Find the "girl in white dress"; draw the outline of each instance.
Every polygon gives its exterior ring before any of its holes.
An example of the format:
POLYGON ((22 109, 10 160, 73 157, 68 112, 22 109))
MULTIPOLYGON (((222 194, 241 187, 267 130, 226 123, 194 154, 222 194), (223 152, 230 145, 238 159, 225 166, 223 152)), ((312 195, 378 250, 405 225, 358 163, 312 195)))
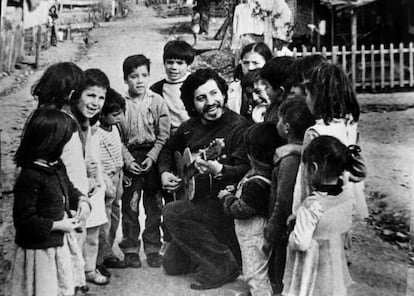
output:
MULTIPOLYGON (((358 134, 357 130, 360 111, 359 107, 353 87, 348 77, 339 66, 328 63, 323 63, 315 69, 309 81, 306 86, 306 102, 316 121, 315 125, 309 128, 305 133, 303 145, 304 150, 310 142, 310 141, 321 135, 329 135, 338 139, 346 146, 354 145, 358 144, 358 134)), ((367 204, 365 198, 363 181, 366 176, 366 171, 363 163, 359 163, 359 167, 350 168, 344 179, 344 189, 351 191, 356 203, 356 218, 361 221, 368 216, 367 204)), ((292 209, 292 213, 295 215, 299 205, 310 194, 310 188, 306 176, 306 172, 302 163, 299 169, 294 191, 294 199, 292 209)))
POLYGON ((331 136, 320 136, 313 140, 304 151, 303 158, 309 181, 313 190, 312 194, 305 199, 298 209, 295 227, 289 237, 286 266, 283 282, 284 286, 282 296, 347 296, 347 287, 352 283, 347 264, 344 248, 344 239, 351 226, 354 208, 354 200, 348 191, 343 189, 343 179, 346 171, 352 167, 355 161, 350 150, 336 138, 331 136))

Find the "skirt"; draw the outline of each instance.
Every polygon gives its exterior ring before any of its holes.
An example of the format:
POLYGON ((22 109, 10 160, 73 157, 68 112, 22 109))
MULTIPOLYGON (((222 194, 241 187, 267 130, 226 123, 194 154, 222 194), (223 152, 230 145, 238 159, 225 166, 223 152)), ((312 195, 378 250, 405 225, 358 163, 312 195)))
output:
POLYGON ((10 287, 11 295, 16 296, 67 296, 74 295, 75 291, 75 287, 85 286, 84 262, 81 250, 78 245, 74 233, 65 233, 63 240, 63 246, 44 249, 25 249, 18 246, 15 253, 15 258, 11 273, 10 287))

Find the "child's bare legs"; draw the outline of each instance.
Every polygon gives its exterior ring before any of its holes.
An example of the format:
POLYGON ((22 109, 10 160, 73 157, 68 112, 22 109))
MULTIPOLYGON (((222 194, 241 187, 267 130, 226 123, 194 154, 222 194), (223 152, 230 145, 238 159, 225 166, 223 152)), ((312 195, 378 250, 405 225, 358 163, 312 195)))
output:
POLYGON ((107 277, 101 275, 96 269, 96 263, 98 254, 99 238, 99 233, 100 225, 95 227, 87 228, 86 231, 86 237, 85 241, 83 245, 83 254, 85 262, 85 272, 87 281, 99 285, 105 285, 109 283, 109 281, 107 277))

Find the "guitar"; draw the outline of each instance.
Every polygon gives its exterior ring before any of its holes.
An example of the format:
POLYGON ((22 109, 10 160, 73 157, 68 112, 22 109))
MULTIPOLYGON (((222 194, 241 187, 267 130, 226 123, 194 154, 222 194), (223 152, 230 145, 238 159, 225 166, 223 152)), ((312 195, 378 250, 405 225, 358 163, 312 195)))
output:
MULTIPOLYGON (((192 154, 189 148, 185 149, 182 154, 179 151, 175 152, 175 159, 177 167, 177 176, 181 178, 182 182, 180 186, 175 193, 175 198, 178 200, 193 200, 196 190, 196 186, 195 177, 200 174, 198 170, 195 166, 194 158, 200 157, 205 160, 217 160, 222 154, 224 146, 225 148, 224 138, 218 138, 213 141, 208 147, 204 149, 200 149, 199 152, 192 154)), ((197 183, 197 188, 204 190, 205 184, 201 184, 197 183)), ((206 190, 211 191, 211 183, 206 190)))

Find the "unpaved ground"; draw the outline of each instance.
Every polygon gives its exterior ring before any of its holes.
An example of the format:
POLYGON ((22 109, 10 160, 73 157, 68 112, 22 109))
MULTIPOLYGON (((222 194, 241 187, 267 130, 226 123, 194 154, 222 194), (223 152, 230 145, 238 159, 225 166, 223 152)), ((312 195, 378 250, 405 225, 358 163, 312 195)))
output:
MULTIPOLYGON (((376 209, 380 201, 381 212, 400 213, 408 218, 411 197, 412 175, 414 159, 414 109, 408 108, 414 104, 414 92, 403 94, 365 95, 359 96, 363 109, 368 111, 362 114, 360 124, 361 144, 370 169, 366 190, 370 209, 376 209), (370 112, 374 110, 382 112, 370 112)), ((82 56, 78 63, 82 68, 98 67, 107 73, 114 88, 121 92, 125 90, 122 75, 122 61, 128 54, 143 53, 152 60, 151 76, 153 82, 163 77, 162 56, 163 44, 173 36, 161 33, 170 32, 170 28, 189 21, 189 17, 167 18, 156 18, 153 11, 142 6, 138 8, 134 6, 128 19, 112 23, 105 23, 102 28, 94 30, 90 36, 92 46, 86 54, 82 56)), ((406 290, 408 251, 383 241, 373 229, 362 225, 355 229, 354 247, 348 253, 352 275, 356 283, 350 291, 350 295, 404 295, 406 290)), ((141 269, 115 271, 113 280, 108 287, 94 289, 101 295, 230 295, 243 290, 240 281, 220 289, 204 292, 192 291, 188 289, 188 277, 168 277, 159 269, 150 269, 145 266, 141 269)), ((11 190, 14 168, 11 158, 18 144, 21 128, 28 114, 37 105, 29 94, 30 85, 42 74, 37 72, 29 77, 21 89, 9 95, 0 97, 0 111, 2 176, 3 190, 11 190)), ((3 196, 1 212, 4 222, 0 228, 0 235, 5 238, 4 242, 6 259, 12 259, 12 242, 13 228, 11 222, 12 195, 3 196)), ((49 53, 51 61, 79 59, 80 53, 84 53, 82 44, 66 42, 49 53)), ((183 38, 192 43, 192 35, 180 33, 183 38)), ((0 79, 0 85, 6 84, 0 79)))

